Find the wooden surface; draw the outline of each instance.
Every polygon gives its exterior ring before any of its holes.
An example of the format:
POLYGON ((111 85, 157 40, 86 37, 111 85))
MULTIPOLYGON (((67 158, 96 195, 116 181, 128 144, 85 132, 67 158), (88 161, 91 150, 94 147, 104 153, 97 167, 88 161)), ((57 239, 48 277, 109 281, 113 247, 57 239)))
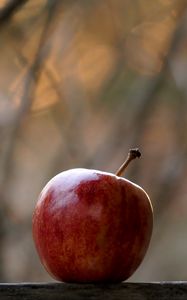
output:
POLYGON ((21 300, 31 300, 29 299, 38 300, 61 300, 59 299, 68 300, 80 300, 85 299, 96 300, 94 299, 103 300, 123 300, 121 299, 130 300, 155 300, 161 300, 165 299, 172 300, 187 300, 187 282, 162 282, 160 283, 135 283, 107 284, 101 284, 103 285, 95 284, 81 284, 83 285, 77 284, 51 283, 32 283, 10 284, 0 284, 0 299, 5 300, 12 299, 21 300))

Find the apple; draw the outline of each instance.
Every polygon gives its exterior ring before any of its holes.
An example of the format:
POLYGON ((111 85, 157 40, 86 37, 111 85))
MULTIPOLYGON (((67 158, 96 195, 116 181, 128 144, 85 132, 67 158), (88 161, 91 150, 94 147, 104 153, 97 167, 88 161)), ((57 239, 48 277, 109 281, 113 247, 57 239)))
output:
POLYGON ((153 227, 153 212, 151 203, 147 194, 141 187, 126 179, 120 176, 131 160, 141 155, 138 149, 132 149, 129 153, 128 158, 116 174, 81 168, 73 169, 62 172, 51 179, 44 188, 40 195, 33 214, 33 236, 38 253, 42 263, 48 272, 56 279, 64 282, 87 283, 121 282, 130 277, 142 262, 150 241, 153 227))

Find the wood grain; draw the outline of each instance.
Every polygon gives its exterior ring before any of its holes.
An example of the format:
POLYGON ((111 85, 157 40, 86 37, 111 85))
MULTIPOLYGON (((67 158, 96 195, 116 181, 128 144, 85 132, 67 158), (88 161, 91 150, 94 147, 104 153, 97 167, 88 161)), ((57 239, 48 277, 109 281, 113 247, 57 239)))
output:
POLYGON ((121 299, 130 300, 177 300, 187 300, 187 282, 183 282, 139 283, 127 283, 115 284, 76 284, 54 283, 28 283, 14 284, 4 283, 0 284, 0 299, 6 300, 10 300, 14 299, 19 300, 32 300, 30 299, 39 300, 80 300, 85 299, 96 300, 123 300, 121 299))

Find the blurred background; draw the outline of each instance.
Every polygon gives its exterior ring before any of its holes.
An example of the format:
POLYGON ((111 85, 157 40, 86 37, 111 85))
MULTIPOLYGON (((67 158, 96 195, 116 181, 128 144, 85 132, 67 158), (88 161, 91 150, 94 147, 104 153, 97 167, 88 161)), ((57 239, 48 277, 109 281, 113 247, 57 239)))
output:
POLYGON ((149 194, 153 202, 155 223, 152 241, 144 261, 129 281, 187 280, 187 95, 187 2, 183 0, 101 0, 61 0, 0 0, 0 7, 0 238, 0 282, 36 281, 52 281, 41 265, 32 240, 32 214, 40 191, 50 178, 63 170, 76 167, 94 168, 106 171, 115 172, 124 160, 130 147, 139 147, 142 153, 142 158, 132 163, 126 174, 129 179, 142 186, 149 194))

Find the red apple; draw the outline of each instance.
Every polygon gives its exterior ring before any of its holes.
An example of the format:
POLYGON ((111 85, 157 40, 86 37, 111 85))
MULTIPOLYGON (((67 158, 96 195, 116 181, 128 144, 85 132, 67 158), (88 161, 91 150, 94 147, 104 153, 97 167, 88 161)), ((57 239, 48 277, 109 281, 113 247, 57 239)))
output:
MULTIPOLYGON (((149 244, 152 232, 153 220, 153 212, 149 197, 143 189, 137 185, 121 177, 108 173, 95 170, 83 169, 70 169, 57 175, 49 181, 40 194, 33 216, 33 235, 36 247, 42 263, 46 269, 52 276, 58 280, 66 282, 82 282, 86 283, 95 282, 120 282, 130 277, 140 264, 143 259, 149 244)), ((116 173, 119 175, 124 167, 116 173)), ((127 161, 126 166, 132 158, 127 161)))

